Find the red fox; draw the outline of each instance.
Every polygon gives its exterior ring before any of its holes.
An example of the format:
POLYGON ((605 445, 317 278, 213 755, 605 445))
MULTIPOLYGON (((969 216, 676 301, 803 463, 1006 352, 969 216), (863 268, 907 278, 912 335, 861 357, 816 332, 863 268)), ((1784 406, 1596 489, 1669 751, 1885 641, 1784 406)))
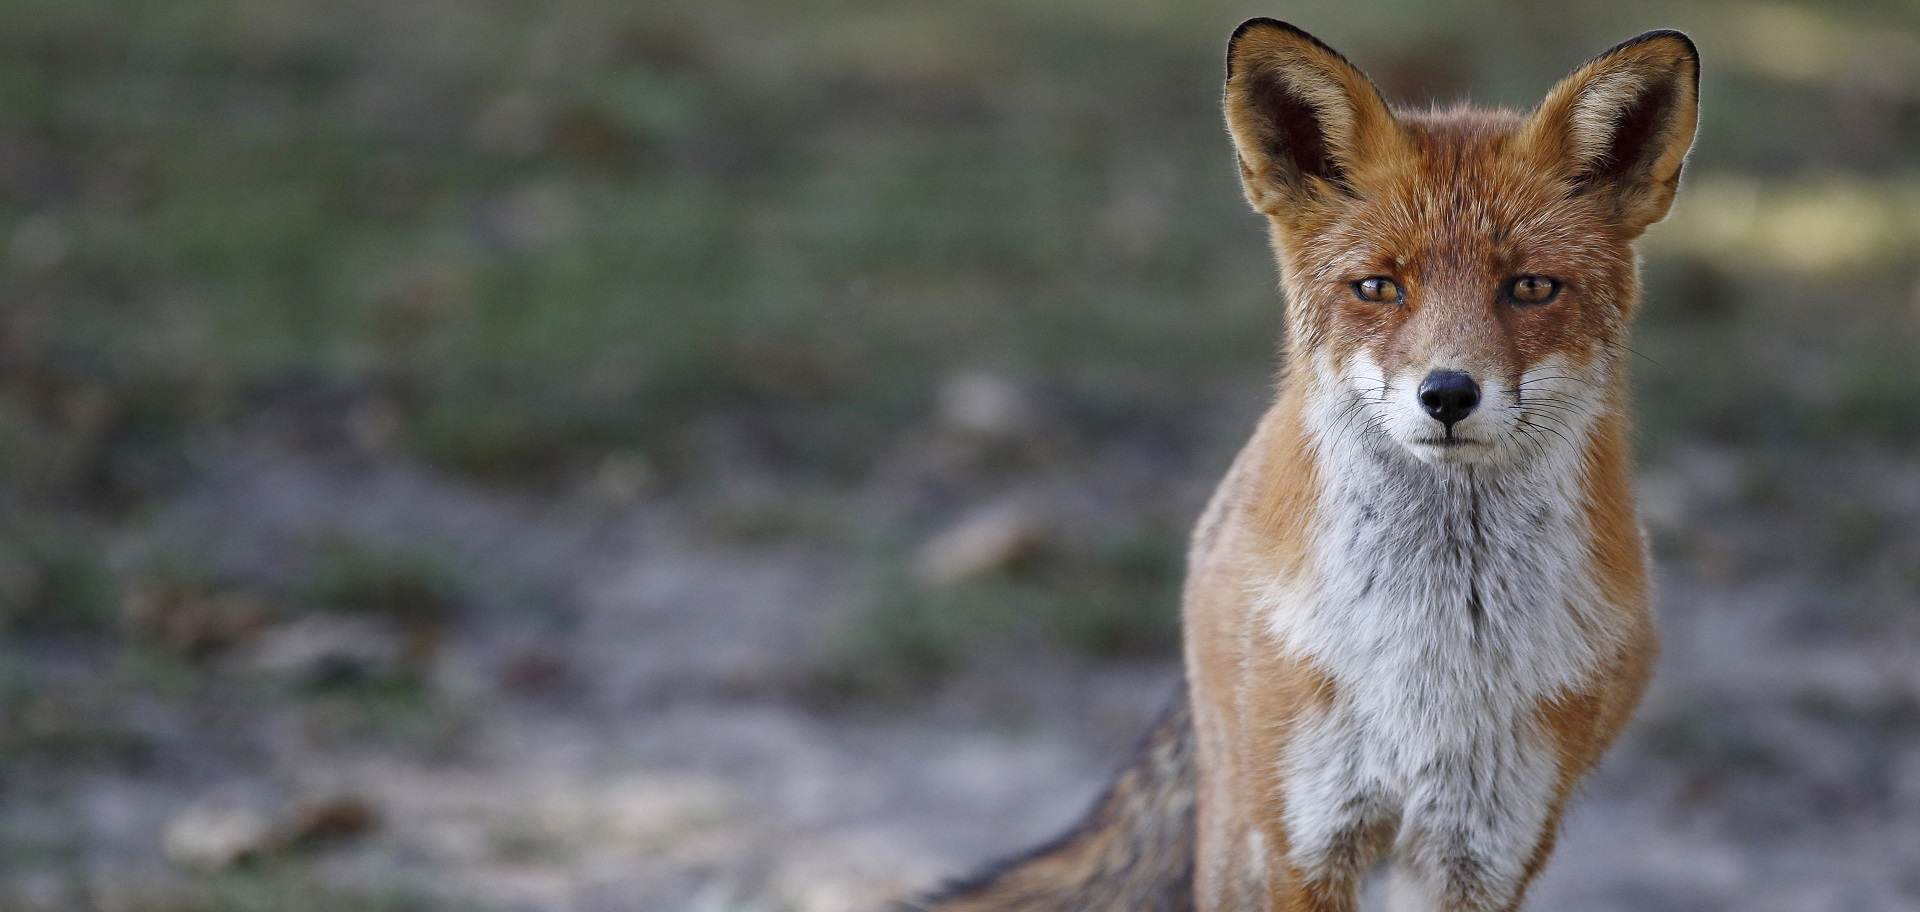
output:
POLYGON ((1360 878, 1385 861, 1396 908, 1514 910, 1550 854, 1571 790, 1621 730, 1644 690, 1657 649, 1649 605, 1647 556, 1629 487, 1626 338, 1639 301, 1635 238, 1668 212, 1697 123, 1698 56, 1679 31, 1649 31, 1578 67, 1530 111, 1392 109, 1367 77, 1336 52, 1291 24, 1256 18, 1234 31, 1228 50, 1224 108, 1247 200, 1266 219, 1285 294, 1285 370, 1274 401, 1205 510, 1192 539, 1183 609, 1186 687, 1133 761, 1079 826, 1051 844, 913 906, 933 910, 1353 910, 1360 878))

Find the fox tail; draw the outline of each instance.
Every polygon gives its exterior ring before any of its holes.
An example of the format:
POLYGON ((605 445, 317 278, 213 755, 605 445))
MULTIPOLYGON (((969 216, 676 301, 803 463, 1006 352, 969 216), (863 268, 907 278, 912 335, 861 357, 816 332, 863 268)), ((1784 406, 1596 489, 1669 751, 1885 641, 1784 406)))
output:
POLYGON ((1085 910, 1140 910, 1144 912, 1191 912, 1193 900, 1195 776, 1190 715, 1184 687, 1135 751, 1132 759, 1078 824, 1056 839, 901 907, 904 912, 1074 912, 1085 910))

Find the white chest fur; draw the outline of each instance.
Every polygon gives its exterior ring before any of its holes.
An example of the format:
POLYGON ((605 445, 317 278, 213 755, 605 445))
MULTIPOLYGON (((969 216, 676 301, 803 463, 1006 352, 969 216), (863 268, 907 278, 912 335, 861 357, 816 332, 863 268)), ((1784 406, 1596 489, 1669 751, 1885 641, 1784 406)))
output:
POLYGON ((1601 595, 1590 571, 1588 524, 1581 506, 1579 468, 1572 453, 1519 468, 1420 463, 1389 442, 1333 441, 1324 459, 1311 574, 1271 581, 1260 594, 1260 607, 1277 647, 1309 660, 1335 683, 1333 705, 1299 721, 1282 758, 1286 821, 1294 864, 1309 873, 1345 862, 1345 842, 1370 826, 1396 829, 1395 860, 1430 889, 1457 889, 1462 877, 1495 900, 1516 886, 1547 817, 1556 782, 1556 754, 1537 718, 1539 702, 1584 681, 1609 649, 1600 619, 1601 595))

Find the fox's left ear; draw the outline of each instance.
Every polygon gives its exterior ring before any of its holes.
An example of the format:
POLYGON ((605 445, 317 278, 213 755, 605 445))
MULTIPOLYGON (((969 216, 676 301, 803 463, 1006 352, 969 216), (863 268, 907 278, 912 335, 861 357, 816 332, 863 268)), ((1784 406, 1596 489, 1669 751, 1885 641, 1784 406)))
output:
POLYGON ((1580 193, 1606 194, 1622 221, 1635 235, 1667 215, 1697 123, 1699 62, 1695 44, 1679 31, 1661 30, 1640 35, 1592 59, 1554 87, 1529 119, 1524 136, 1544 167, 1558 171, 1580 193))

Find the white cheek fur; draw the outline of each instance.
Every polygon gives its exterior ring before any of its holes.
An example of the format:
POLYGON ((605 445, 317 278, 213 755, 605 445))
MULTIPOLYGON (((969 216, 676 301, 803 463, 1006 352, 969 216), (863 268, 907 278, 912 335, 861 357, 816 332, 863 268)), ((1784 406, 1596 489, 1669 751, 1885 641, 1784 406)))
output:
POLYGON ((1481 402, 1472 414, 1455 425, 1454 435, 1480 444, 1444 450, 1416 443, 1440 435, 1442 427, 1421 408, 1415 393, 1428 368, 1407 369, 1390 375, 1363 349, 1339 367, 1326 358, 1314 368, 1311 414, 1326 445, 1337 436, 1340 444, 1364 446, 1380 443, 1375 437, 1396 442, 1415 458, 1430 463, 1505 465, 1577 456, 1594 421, 1605 407, 1606 364, 1579 365, 1556 355, 1523 372, 1516 386, 1480 376, 1481 402))

